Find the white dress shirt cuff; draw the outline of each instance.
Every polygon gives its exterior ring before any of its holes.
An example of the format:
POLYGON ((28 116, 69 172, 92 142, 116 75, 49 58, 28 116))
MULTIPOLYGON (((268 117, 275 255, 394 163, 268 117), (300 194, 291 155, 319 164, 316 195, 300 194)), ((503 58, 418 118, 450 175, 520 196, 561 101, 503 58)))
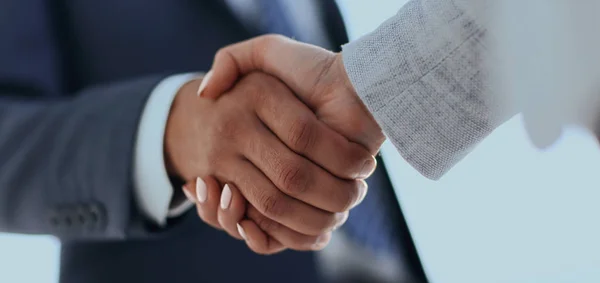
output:
POLYGON ((166 169, 164 157, 164 136, 167 122, 172 102, 180 88, 186 83, 198 77, 200 74, 182 74, 168 77, 159 83, 154 89, 150 95, 143 111, 140 119, 134 152, 134 197, 139 208, 144 215, 157 224, 163 226, 166 222, 167 217, 174 217, 180 215, 194 205, 185 199, 170 207, 174 192, 166 169))

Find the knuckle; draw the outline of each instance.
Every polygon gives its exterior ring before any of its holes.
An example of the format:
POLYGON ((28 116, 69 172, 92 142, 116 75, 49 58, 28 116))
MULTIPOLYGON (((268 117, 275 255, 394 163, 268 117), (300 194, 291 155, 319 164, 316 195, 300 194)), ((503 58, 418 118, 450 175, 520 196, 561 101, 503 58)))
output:
POLYGON ((254 105, 261 105, 260 102, 264 101, 267 97, 272 91, 271 85, 277 83, 272 77, 266 74, 259 72, 252 72, 242 78, 238 84, 239 88, 241 88, 245 94, 244 96, 249 98, 254 105))
POLYGON ((287 39, 287 37, 279 34, 269 34, 262 36, 262 40, 263 40, 265 44, 268 44, 282 41, 287 39))
POLYGON ((290 163, 280 167, 280 182, 282 185, 282 190, 287 194, 294 197, 304 194, 308 189, 309 177, 306 169, 304 168, 305 166, 297 164, 290 163))
POLYGON ((286 209, 283 197, 275 195, 269 195, 264 197, 261 201, 262 208, 265 216, 272 218, 278 218, 285 214, 286 209))
POLYGON ((219 140, 225 139, 228 140, 232 140, 239 136, 239 132, 240 132, 242 127, 240 127, 237 120, 232 116, 228 116, 222 118, 219 123, 216 123, 214 129, 216 135, 212 135, 219 140))
POLYGON ((224 148, 218 147, 212 147, 211 150, 207 150, 205 154, 205 158, 206 162, 205 164, 211 164, 212 168, 216 170, 220 168, 226 164, 223 161, 223 156, 224 148))
POLYGON ((280 224, 268 218, 263 216, 256 220, 256 223, 263 231, 272 233, 272 232, 276 231, 280 228, 280 224))
POLYGON ((288 134, 288 140, 292 149, 299 152, 305 153, 312 148, 315 142, 316 136, 316 128, 314 123, 308 117, 302 117, 295 120, 290 126, 288 134))
POLYGON ((256 66, 260 64, 262 59, 264 65, 264 55, 269 53, 279 45, 287 40, 287 37, 281 35, 273 34, 267 34, 269 35, 264 35, 257 38, 257 40, 250 40, 250 53, 254 55, 251 55, 252 65, 256 66))
POLYGON ((224 48, 220 48, 215 54, 216 61, 217 60, 218 60, 227 56, 228 56, 228 52, 227 47, 222 47, 224 48))

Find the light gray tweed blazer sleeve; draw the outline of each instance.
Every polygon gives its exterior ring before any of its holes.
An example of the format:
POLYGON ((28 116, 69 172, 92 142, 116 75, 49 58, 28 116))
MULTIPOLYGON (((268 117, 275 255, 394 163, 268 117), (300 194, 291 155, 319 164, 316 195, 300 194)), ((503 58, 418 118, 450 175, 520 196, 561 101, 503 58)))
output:
POLYGON ((359 95, 405 160, 425 176, 432 179, 438 179, 460 160, 479 142, 514 113, 495 113, 489 98, 491 89, 487 80, 487 73, 481 60, 490 53, 485 44, 487 30, 484 23, 465 10, 462 2, 455 0, 413 0, 404 6, 397 14, 371 33, 344 46, 342 54, 346 70, 359 95))

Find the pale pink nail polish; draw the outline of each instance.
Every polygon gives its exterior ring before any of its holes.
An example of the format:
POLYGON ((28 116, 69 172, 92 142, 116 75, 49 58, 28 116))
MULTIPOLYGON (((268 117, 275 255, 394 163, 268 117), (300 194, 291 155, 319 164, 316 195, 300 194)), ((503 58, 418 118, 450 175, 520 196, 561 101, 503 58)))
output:
POLYGON ((228 184, 226 184, 223 189, 221 197, 220 202, 221 209, 225 210, 229 208, 231 201, 232 197, 232 193, 230 188, 228 184))
POLYGON ((244 231, 244 230, 240 224, 238 222, 237 227, 238 233, 239 233, 241 237, 245 240, 247 240, 247 237, 244 231))
POLYGON ((196 200, 192 193, 189 192, 186 188, 186 186, 183 186, 182 189, 184 193, 184 194, 187 198, 189 201, 196 202, 196 200))
POLYGON ((210 78, 211 78, 212 74, 212 70, 207 73, 206 74, 203 78, 198 90, 197 94, 198 96, 202 96, 202 93, 206 87, 210 78))
POLYGON ((206 201, 207 197, 207 188, 205 183, 199 176, 196 181, 196 189, 197 201, 201 203, 203 203, 206 201))

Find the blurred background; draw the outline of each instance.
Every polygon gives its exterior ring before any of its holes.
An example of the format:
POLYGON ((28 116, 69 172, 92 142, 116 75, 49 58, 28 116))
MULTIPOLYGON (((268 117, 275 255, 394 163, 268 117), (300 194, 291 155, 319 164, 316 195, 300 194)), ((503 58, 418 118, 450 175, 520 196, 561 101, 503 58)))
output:
MULTIPOLYGON (((571 128, 557 144, 544 152, 536 149, 530 144, 523 128, 521 117, 517 116, 496 131, 461 163, 437 183, 427 180, 410 167, 394 168, 391 177, 404 185, 399 191, 401 205, 426 272, 431 282, 600 282, 600 230, 597 219, 600 214, 598 179, 600 168, 600 153, 595 139, 581 130, 571 128)), ((52 238, 0 234, 0 282, 23 282, 54 283, 58 281, 59 257, 59 242, 52 238)), ((406 1, 402 0, 378 0, 375 6, 372 1, 352 0, 339 0, 352 39, 373 29, 385 19, 393 15, 406 1)), ((383 150, 396 151, 389 144, 383 150)), ((390 158, 401 158, 397 155, 390 158)))

